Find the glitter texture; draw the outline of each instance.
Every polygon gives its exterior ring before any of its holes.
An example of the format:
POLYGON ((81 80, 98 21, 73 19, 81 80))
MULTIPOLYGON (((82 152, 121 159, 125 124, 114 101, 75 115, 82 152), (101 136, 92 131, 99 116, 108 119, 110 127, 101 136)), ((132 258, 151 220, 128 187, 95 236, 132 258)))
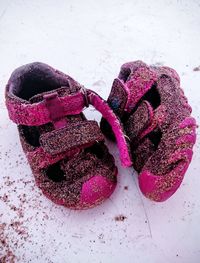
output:
POLYGON ((84 209, 92 207, 101 203, 111 195, 115 188, 117 181, 117 169, 113 158, 104 143, 104 137, 95 121, 87 121, 82 111, 88 104, 93 105, 96 109, 100 111, 112 127, 117 138, 122 162, 124 166, 130 166, 131 163, 128 146, 122 129, 120 120, 116 116, 105 101, 92 91, 84 89, 84 93, 82 86, 70 77, 56 70, 45 64, 36 62, 21 67, 15 70, 11 76, 6 87, 6 104, 10 117, 17 125, 22 146, 32 169, 37 184, 45 196, 57 204, 65 206, 74 209, 84 209))
MULTIPOLYGON (((191 108, 180 86, 180 79, 176 71, 168 67, 162 67, 148 66, 144 63, 140 61, 126 63, 122 66, 118 77, 118 81, 115 80, 109 97, 108 102, 123 124, 126 135, 129 139, 133 163, 133 167, 139 172, 139 186, 144 195, 153 200, 158 201, 163 201, 167 199, 177 190, 181 183, 192 157, 192 149, 196 139, 196 123, 194 118, 190 117, 191 113, 191 108), (125 96, 121 95, 126 92, 125 96)), ((101 124, 101 128, 105 135, 112 139, 114 136, 110 134, 109 125, 103 118, 101 124)))

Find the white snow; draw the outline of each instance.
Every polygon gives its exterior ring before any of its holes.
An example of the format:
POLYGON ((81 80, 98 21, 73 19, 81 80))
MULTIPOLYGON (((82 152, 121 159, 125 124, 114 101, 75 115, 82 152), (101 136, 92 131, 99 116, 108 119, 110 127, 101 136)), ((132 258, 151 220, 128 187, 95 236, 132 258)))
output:
MULTIPOLYGON (((46 1, 0 0, 0 146, 0 197, 8 193, 9 204, 0 200, 0 223, 7 223, 4 234, 8 234, 7 240, 12 251, 18 258, 17 262, 23 263, 32 262, 74 263, 78 262, 109 263, 119 263, 123 262, 132 263, 196 263, 200 262, 200 197, 199 193, 200 185, 200 141, 198 135, 193 159, 181 187, 173 197, 164 203, 156 203, 148 200, 142 196, 138 189, 136 174, 132 168, 124 169, 120 166, 118 150, 114 144, 107 142, 108 147, 113 154, 119 169, 118 186, 111 198, 101 205, 93 209, 85 211, 72 211, 55 205, 45 198, 35 186, 32 174, 21 148, 16 127, 8 118, 7 111, 4 104, 4 88, 11 73, 18 66, 35 61, 45 62, 58 69, 67 73, 87 87, 93 89, 106 99, 108 95, 114 78, 118 74, 121 64, 133 60, 143 60, 148 63, 155 63, 164 64, 176 69, 180 75, 183 89, 193 109, 193 115, 199 124, 200 118, 200 72, 192 69, 200 65, 200 1, 142 0, 109 0, 93 1, 86 0, 46 1), (20 240, 20 237, 10 225, 11 221, 20 221, 28 234, 27 240, 20 240), (12 204, 18 207, 19 196, 25 193, 27 202, 22 207, 24 215, 20 218, 16 211, 12 210, 12 204), (115 217, 121 214, 127 217, 123 222, 115 222, 115 217), (7 176, 14 182, 11 186, 7 181, 7 176), (25 186, 23 181, 30 181, 25 186), (124 190, 124 186, 128 186, 128 190, 124 190), (16 240, 19 244, 16 248, 15 244, 16 240)), ((100 120, 100 115, 90 108, 86 113, 89 118, 100 120)), ((0 242, 0 258, 4 252, 0 242)))

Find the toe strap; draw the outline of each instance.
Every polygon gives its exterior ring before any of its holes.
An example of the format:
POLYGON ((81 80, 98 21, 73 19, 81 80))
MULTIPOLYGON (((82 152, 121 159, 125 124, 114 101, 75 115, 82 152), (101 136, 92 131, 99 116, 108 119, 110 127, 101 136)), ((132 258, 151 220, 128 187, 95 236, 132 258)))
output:
POLYGON ((129 118, 126 122, 125 124, 128 135, 129 133, 129 137, 132 141, 136 137, 140 135, 152 122, 154 113, 153 110, 153 109, 149 102, 145 100, 139 105, 135 112, 132 113, 129 118))
POLYGON ((96 142, 94 141, 103 141, 104 137, 100 130, 97 122, 95 121, 79 121, 74 123, 70 123, 64 128, 45 133, 45 134, 41 135, 40 139, 40 143, 42 147, 45 151, 46 152, 53 155, 56 154, 67 151, 70 151, 74 149, 82 149, 86 147, 90 146, 96 142))

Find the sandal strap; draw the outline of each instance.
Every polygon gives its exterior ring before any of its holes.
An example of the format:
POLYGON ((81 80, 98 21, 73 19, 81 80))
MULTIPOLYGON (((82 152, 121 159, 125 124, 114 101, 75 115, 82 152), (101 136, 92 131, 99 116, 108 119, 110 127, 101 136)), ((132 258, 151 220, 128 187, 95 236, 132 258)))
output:
POLYGON ((65 158, 71 158, 75 155, 79 154, 80 151, 77 149, 64 153, 64 152, 59 154, 53 155, 50 154, 46 152, 45 151, 42 147, 37 147, 34 151, 30 151, 26 153, 26 156, 29 162, 32 167, 32 169, 37 170, 48 167, 48 166, 58 162, 59 161, 65 158))
POLYGON ((125 108, 126 111, 130 112, 144 95, 152 86, 157 79, 157 75, 154 71, 147 67, 139 67, 134 73, 134 74, 131 78, 125 85, 126 90, 128 90, 128 97, 127 102, 125 108))
POLYGON ((144 131, 150 126, 153 120, 154 114, 153 108, 149 102, 145 100, 139 105, 135 112, 132 113, 129 118, 125 124, 128 134, 130 134, 130 140, 132 140, 139 136, 144 131))
POLYGON ((103 100, 98 94, 93 91, 87 89, 87 95, 89 103, 94 106, 95 109, 99 111, 102 115, 108 122, 112 128, 112 130, 115 135, 120 155, 120 159, 122 164, 124 167, 128 167, 132 165, 132 161, 130 155, 129 144, 127 143, 125 135, 122 124, 119 119, 115 114, 106 101, 103 100))
POLYGON ((8 96, 6 101, 6 105, 8 109, 10 119, 17 124, 29 126, 39 126, 55 120, 56 119, 69 115, 73 115, 80 114, 85 106, 85 100, 83 94, 80 92, 73 95, 69 95, 61 97, 57 97, 55 102, 55 97, 57 93, 56 93, 51 93, 45 96, 43 101, 36 103, 32 104, 26 101, 21 101, 16 97, 12 96, 8 96), (56 109, 59 107, 55 107, 59 104, 60 109, 62 106, 62 111, 56 109), (54 95, 54 103, 51 104, 51 100, 54 95))
POLYGON ((97 141, 103 141, 104 137, 100 130, 100 129, 97 122, 95 121, 78 121, 73 123, 69 123, 66 127, 59 129, 54 130, 41 135, 40 140, 40 144, 43 149, 48 153, 52 155, 58 154, 63 152, 67 152, 78 148, 79 149, 83 149, 92 145, 97 141))

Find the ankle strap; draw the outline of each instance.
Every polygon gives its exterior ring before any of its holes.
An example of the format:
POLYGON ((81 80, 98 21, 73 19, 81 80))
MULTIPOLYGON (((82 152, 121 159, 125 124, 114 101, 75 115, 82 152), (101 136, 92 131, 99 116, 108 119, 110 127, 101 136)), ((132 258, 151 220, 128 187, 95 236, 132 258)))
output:
POLYGON ((132 165, 131 157, 130 156, 128 143, 126 142, 125 133, 124 133, 122 124, 119 119, 114 113, 112 109, 110 107, 99 95, 94 92, 90 90, 87 90, 87 95, 89 99, 89 103, 97 110, 102 114, 102 115, 108 122, 112 128, 114 134, 116 139, 120 154, 120 158, 121 162, 124 167, 128 167, 132 165))
MULTIPOLYGON (((17 124, 25 125, 30 126, 39 126, 53 121, 52 117, 52 113, 49 110, 49 106, 47 102, 46 104, 47 99, 44 99, 43 101, 36 103, 31 104, 30 102, 23 100, 19 99, 13 95, 9 96, 9 94, 6 99, 6 105, 8 109, 10 119, 17 124)), ((80 92, 73 95, 70 95, 62 97, 58 97, 59 102, 62 106, 63 109, 62 114, 63 116, 80 114, 85 106, 84 95, 80 92)))

